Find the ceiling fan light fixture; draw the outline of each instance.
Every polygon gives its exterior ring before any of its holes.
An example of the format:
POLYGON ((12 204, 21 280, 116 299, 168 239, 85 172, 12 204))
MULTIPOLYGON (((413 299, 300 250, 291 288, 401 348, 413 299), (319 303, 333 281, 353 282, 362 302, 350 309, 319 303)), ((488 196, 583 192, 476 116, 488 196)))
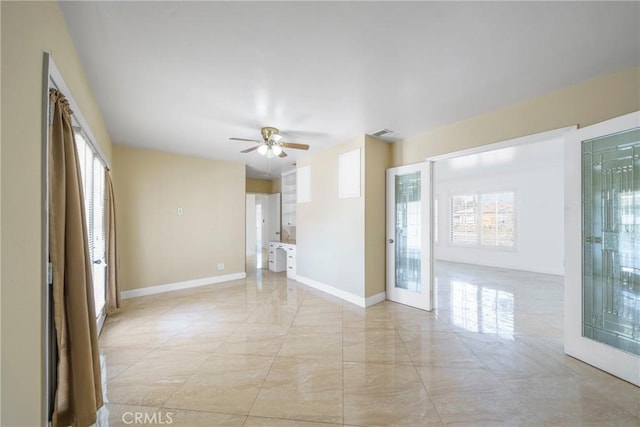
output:
POLYGON ((267 155, 268 149, 269 147, 266 145, 262 145, 258 147, 257 151, 262 155, 267 155))
POLYGON ((282 136, 278 134, 273 134, 270 136, 270 140, 276 143, 278 143, 282 138, 282 136))
POLYGON ((275 157, 275 155, 274 151, 272 147, 268 147, 265 154, 267 158, 271 158, 275 157))
POLYGON ((278 145, 273 145, 271 146, 271 150, 275 156, 280 155, 282 152, 282 148, 278 145))

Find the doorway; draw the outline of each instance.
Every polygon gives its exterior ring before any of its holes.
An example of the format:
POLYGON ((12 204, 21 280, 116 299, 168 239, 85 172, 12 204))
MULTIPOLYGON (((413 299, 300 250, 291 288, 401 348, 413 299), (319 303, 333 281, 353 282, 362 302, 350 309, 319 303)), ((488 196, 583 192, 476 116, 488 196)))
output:
POLYGON ((268 245, 269 241, 280 241, 280 194, 266 194, 256 193, 256 194, 246 194, 246 262, 247 268, 251 270, 258 269, 263 269, 268 267, 268 245))

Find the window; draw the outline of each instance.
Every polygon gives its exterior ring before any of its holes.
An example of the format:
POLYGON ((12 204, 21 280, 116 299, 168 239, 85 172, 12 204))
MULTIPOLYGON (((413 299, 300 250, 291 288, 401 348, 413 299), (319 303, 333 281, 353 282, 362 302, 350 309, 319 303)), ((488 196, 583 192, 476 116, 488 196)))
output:
POLYGON ((450 242, 457 245, 476 245, 478 242, 478 229, 477 231, 478 216, 477 195, 473 194, 451 196, 450 225, 450 242))
POLYGON ((450 243, 455 245, 474 246, 513 247, 515 243, 515 196, 513 191, 489 193, 457 195, 451 197, 450 224, 450 243))
POLYGON ((514 199, 514 192, 503 192, 501 193, 489 193, 481 195, 481 222, 482 226, 481 233, 481 244, 489 246, 513 247, 515 242, 514 199))
POLYGON ((105 184, 104 179, 105 169, 99 158, 85 138, 82 131, 78 128, 75 132, 75 137, 79 163, 81 172, 89 243, 89 255, 92 262, 92 276, 94 288, 94 299, 96 314, 98 318, 102 315, 105 303, 106 267, 106 246, 104 216, 105 194, 105 184))

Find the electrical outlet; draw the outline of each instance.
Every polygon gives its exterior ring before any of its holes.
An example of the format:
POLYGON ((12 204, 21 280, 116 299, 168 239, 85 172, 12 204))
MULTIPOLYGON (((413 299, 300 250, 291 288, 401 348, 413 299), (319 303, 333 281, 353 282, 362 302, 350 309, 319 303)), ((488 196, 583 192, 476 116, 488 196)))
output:
POLYGON ((177 215, 183 215, 184 213, 184 211, 182 207, 178 207, 177 210, 177 215))
POLYGON ((217 270, 219 271, 223 271, 224 269, 224 263, 218 263, 217 266, 217 270))

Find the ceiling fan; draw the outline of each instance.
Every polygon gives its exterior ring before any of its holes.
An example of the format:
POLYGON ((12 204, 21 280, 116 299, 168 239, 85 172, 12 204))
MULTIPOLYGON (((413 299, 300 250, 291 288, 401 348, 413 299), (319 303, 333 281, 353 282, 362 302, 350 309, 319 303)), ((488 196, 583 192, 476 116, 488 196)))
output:
POLYGON ((283 148, 287 148, 303 150, 308 150, 310 145, 290 142, 283 142, 278 129, 274 127, 262 127, 261 130, 263 141, 252 139, 241 138, 235 137, 231 137, 230 140, 256 142, 260 144, 258 145, 241 151, 241 153, 248 153, 257 150, 261 154, 269 158, 277 156, 282 158, 288 156, 283 150, 283 148))

